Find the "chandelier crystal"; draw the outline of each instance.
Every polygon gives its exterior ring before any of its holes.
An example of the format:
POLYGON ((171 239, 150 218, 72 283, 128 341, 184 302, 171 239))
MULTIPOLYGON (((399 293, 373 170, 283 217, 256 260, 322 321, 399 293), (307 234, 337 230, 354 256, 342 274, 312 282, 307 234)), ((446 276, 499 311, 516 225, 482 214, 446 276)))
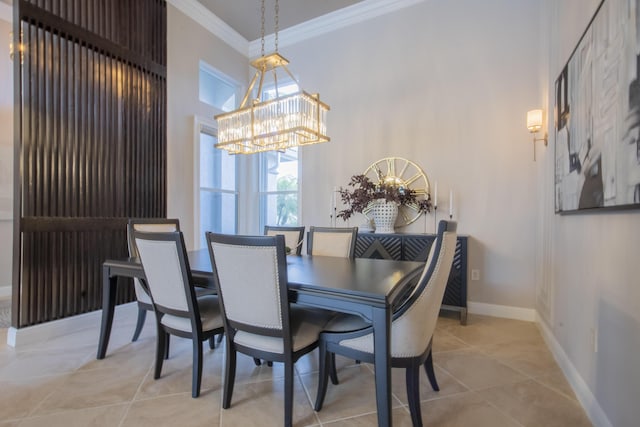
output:
POLYGON ((284 70, 293 81, 298 83, 287 67, 289 61, 277 53, 278 8, 276 0, 276 10, 275 53, 264 56, 264 0, 262 0, 262 56, 250 63, 257 70, 251 82, 240 106, 237 110, 214 116, 218 123, 218 142, 214 147, 226 150, 231 154, 249 154, 267 151, 283 151, 289 148, 331 141, 327 134, 326 118, 330 106, 320 101, 319 94, 309 94, 303 90, 290 94, 280 96, 278 88, 277 70, 284 70), (276 98, 262 101, 264 79, 269 73, 273 76, 276 98), (258 81, 257 98, 249 100, 258 81))

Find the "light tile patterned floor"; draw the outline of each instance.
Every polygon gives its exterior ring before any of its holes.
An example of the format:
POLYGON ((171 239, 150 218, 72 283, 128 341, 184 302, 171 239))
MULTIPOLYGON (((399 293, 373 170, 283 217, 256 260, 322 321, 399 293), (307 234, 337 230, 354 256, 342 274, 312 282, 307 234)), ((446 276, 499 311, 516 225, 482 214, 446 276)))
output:
MULTIPOLYGON (((221 410, 224 357, 224 347, 205 351, 202 393, 198 399, 191 399, 191 347, 189 341, 172 337, 171 358, 165 362, 162 379, 152 380, 155 332, 150 315, 139 342, 130 343, 135 321, 135 309, 117 312, 107 357, 103 360, 95 360, 98 330, 91 328, 60 338, 16 350, 6 345, 6 329, 0 329, 0 426, 134 426, 138 427, 151 426, 281 426, 283 421, 283 371, 280 365, 256 367, 250 358, 239 355, 236 385, 230 410, 221 410)), ((545 345, 536 326, 532 323, 471 315, 467 326, 461 326, 455 317, 440 317, 434 341, 434 360, 441 391, 433 393, 424 374, 421 379, 422 414, 425 427, 446 426, 500 427, 505 426, 587 426, 591 425, 545 345)), ((310 403, 315 399, 317 379, 317 352, 313 353, 297 362, 294 403, 294 422, 296 426, 373 426, 376 422, 373 372, 370 365, 356 365, 350 359, 338 358, 340 386, 330 385, 322 412, 314 412, 310 403)), ((393 369, 393 426, 410 426, 411 422, 406 402, 403 370, 393 369)))

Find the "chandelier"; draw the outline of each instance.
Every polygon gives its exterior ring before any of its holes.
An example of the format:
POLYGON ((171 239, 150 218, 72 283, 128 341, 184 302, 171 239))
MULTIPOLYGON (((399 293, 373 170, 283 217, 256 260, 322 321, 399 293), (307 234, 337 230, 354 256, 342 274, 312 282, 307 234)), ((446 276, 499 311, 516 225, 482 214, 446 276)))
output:
POLYGON ((282 70, 300 87, 297 81, 287 67, 290 62, 278 53, 278 0, 275 1, 275 52, 265 56, 265 0, 261 0, 262 24, 261 38, 262 48, 260 57, 250 63, 257 70, 250 83, 239 108, 233 111, 214 116, 218 123, 218 142, 214 147, 226 150, 231 154, 249 154, 267 151, 283 151, 289 148, 330 141, 326 133, 326 117, 330 106, 320 101, 318 94, 310 94, 300 89, 295 93, 279 96, 277 70, 282 70), (275 99, 263 100, 263 85, 268 74, 273 76, 275 99), (256 98, 251 98, 257 82, 256 98))

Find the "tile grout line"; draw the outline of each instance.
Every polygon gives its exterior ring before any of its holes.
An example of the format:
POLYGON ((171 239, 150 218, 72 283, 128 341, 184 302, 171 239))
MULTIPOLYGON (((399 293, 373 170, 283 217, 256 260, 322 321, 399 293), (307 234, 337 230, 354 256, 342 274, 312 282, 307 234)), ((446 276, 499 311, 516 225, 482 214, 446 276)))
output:
MULTIPOLYGON (((302 387, 309 404, 313 412, 315 418, 318 425, 322 426, 322 422, 319 418, 317 411, 315 411, 314 407, 314 403, 311 397, 310 392, 302 379, 301 375, 297 367, 294 364, 294 369, 297 378, 302 387)), ((319 374, 319 371, 310 372, 308 375, 311 375, 315 373, 319 374)))
POLYGON ((135 393, 129 401, 127 406, 121 418, 120 422, 117 426, 121 427, 125 421, 133 404, 136 400, 136 398, 139 394, 141 390, 142 386, 150 374, 153 368, 152 364, 148 369, 146 374, 144 375, 137 388, 135 393))

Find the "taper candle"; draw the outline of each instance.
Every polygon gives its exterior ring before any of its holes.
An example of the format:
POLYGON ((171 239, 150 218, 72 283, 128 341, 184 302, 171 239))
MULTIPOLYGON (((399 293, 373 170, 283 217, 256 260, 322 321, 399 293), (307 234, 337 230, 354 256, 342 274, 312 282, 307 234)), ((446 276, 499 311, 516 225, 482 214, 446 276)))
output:
POLYGON ((434 195, 433 204, 434 208, 437 208, 438 202, 438 184, 436 180, 434 188, 434 195))
POLYGON ((452 217, 453 215, 453 190, 450 190, 449 205, 449 216, 452 217))

